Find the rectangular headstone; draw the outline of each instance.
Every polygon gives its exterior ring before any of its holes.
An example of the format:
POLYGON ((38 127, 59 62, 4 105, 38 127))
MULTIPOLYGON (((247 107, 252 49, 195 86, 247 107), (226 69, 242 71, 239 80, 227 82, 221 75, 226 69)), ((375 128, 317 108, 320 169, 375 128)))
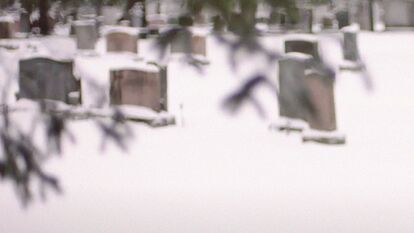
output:
POLYGON ((28 13, 21 13, 20 18, 19 24, 20 23, 19 27, 19 31, 23 33, 29 33, 30 31, 30 17, 28 13))
POLYGON ((111 32, 106 35, 107 52, 128 52, 137 53, 138 51, 138 35, 132 35, 128 33, 124 32, 111 32))
POLYGON ((8 39, 13 37, 14 31, 14 21, 10 20, 1 20, 0 18, 0 39, 8 39))
POLYGON ((343 45, 344 55, 344 59, 347 60, 356 62, 359 61, 359 53, 357 41, 357 32, 348 31, 344 31, 343 36, 344 34, 344 41, 343 45))
POLYGON ((322 131, 333 131, 337 130, 335 109, 334 86, 334 79, 330 77, 319 72, 308 71, 306 75, 306 86, 311 106, 307 120, 311 129, 322 131))
POLYGON ((193 35, 192 38, 192 53, 195 54, 199 55, 206 56, 206 37, 197 35, 193 35))
POLYGON ((94 20, 89 20, 87 21, 75 21, 74 24, 77 42, 77 48, 83 50, 93 50, 95 49, 95 45, 98 39, 98 33, 96 23, 94 20))
POLYGON ((308 115, 307 110, 308 109, 306 105, 307 101, 307 89, 305 79, 305 71, 308 67, 309 61, 313 58, 310 56, 305 54, 297 53, 290 53, 284 58, 279 61, 279 115, 286 118, 295 119, 306 120, 308 115))
POLYGON ((80 82, 76 80, 73 74, 73 61, 59 61, 46 58, 32 58, 25 60, 20 60, 19 65, 19 98, 38 99, 47 99, 61 101, 66 103, 70 103, 69 95, 73 92, 80 92, 80 82))
POLYGON ((111 105, 135 105, 149 108, 157 112, 167 109, 167 88, 166 73, 156 72, 146 70, 130 69, 126 69, 124 70, 112 70, 110 74, 111 81, 110 98, 111 105))

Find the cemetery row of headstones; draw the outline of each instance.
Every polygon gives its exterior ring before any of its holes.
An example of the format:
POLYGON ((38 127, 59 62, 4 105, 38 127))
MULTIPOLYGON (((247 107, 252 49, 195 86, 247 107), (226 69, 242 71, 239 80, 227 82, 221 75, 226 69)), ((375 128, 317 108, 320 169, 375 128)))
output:
MULTIPOLYGON (((64 61, 43 57, 32 58, 20 60, 19 65, 19 92, 16 97, 37 100, 48 99, 63 102, 67 104, 78 105, 82 102, 81 90, 82 86, 82 80, 78 80, 73 73, 73 60, 64 61)), ((110 104, 118 106, 121 105, 130 105, 146 107, 156 112, 167 111, 167 72, 166 67, 159 67, 155 66, 150 69, 118 69, 110 71, 110 104)))

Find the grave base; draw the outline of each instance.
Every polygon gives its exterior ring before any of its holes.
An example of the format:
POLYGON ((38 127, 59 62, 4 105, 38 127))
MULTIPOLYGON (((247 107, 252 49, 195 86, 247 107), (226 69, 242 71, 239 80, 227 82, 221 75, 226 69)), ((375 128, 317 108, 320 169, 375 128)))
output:
POLYGON ((358 72, 363 70, 364 69, 364 65, 362 63, 358 62, 349 61, 345 60, 339 67, 340 71, 351 71, 358 72))
POLYGON ((307 128, 308 128, 308 124, 304 121, 299 119, 293 119, 284 117, 280 117, 276 122, 271 124, 269 127, 272 130, 282 131, 291 132, 291 131, 296 132, 301 132, 307 128))
POLYGON ((302 141, 305 142, 314 142, 323 144, 334 145, 342 145, 346 144, 346 139, 345 135, 335 131, 333 132, 329 132, 313 130, 307 130, 303 132, 302 141))
POLYGON ((8 112, 33 111, 40 111, 40 106, 43 106, 44 112, 48 114, 64 117, 71 120, 84 120, 94 118, 112 118, 116 111, 120 111, 124 119, 128 121, 147 123, 151 127, 162 127, 176 124, 175 116, 166 112, 162 112, 158 113, 144 107, 126 106, 120 106, 116 108, 109 107, 107 108, 87 108, 80 106, 71 106, 59 101, 49 100, 36 101, 22 98, 14 104, 10 106, 3 106, 0 109, 0 114, 7 108, 8 112))

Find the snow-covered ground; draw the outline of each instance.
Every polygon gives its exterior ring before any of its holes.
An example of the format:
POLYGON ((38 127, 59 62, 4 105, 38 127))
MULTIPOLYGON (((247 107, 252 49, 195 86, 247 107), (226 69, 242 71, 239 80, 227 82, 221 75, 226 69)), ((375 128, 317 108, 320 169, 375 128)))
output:
MULTIPOLYGON (((414 42, 414 32, 360 33, 360 49, 374 83, 372 91, 365 88, 363 80, 358 73, 343 72, 338 75, 336 86, 336 104, 339 129, 347 135, 347 144, 343 146, 328 146, 311 143, 303 145, 300 134, 286 134, 268 130, 268 124, 278 117, 277 100, 271 90, 263 86, 255 93, 267 111, 267 119, 260 118, 254 108, 248 104, 234 117, 222 110, 222 101, 242 80, 258 70, 277 78, 277 66, 268 64, 253 54, 246 54, 237 71, 233 71, 228 64, 227 51, 212 38, 208 39, 208 54, 211 64, 201 73, 174 60, 169 65, 169 90, 171 111, 177 116, 178 126, 154 129, 140 123, 129 123, 135 135, 126 153, 110 143, 103 152, 100 146, 102 140, 91 121, 76 121, 69 124, 72 133, 76 135, 76 144, 65 143, 64 155, 50 160, 45 164, 47 170, 59 176, 64 189, 63 195, 50 195, 46 202, 36 201, 26 209, 22 209, 10 182, 0 183, 0 232, 9 233, 89 232, 202 233, 298 232, 327 233, 387 232, 410 233, 414 231, 414 157, 413 153, 414 129, 410 123, 414 116, 414 42)), ((336 35, 323 35, 324 50, 335 68, 341 63, 339 43, 336 35)), ((269 36, 263 39, 266 45, 274 50, 282 48, 282 37, 269 36)), ((5 65, 0 71, 4 76, 13 74, 13 66, 5 65)), ((148 44, 142 42, 143 54, 151 50, 148 44)), ((14 120, 25 119, 26 115, 16 114, 14 120)), ((11 61, 1 59, 2 65, 11 61)))

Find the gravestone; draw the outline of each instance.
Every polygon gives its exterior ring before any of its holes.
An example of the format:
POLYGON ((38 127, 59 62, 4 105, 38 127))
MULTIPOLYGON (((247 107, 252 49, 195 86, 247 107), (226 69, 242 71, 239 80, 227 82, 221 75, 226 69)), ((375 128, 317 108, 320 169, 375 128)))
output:
POLYGON ((306 71, 306 85, 311 108, 308 112, 307 120, 310 129, 303 132, 302 140, 305 142, 313 141, 314 142, 326 144, 345 144, 346 140, 345 136, 337 132, 337 126, 335 110, 334 85, 334 79, 327 74, 316 70, 311 69, 306 71))
POLYGON ((191 47, 191 40, 192 36, 190 31, 185 30, 183 31, 178 32, 174 40, 172 40, 171 45, 171 53, 191 53, 192 48, 191 47))
POLYGON ((77 48, 83 50, 93 50, 95 49, 95 45, 98 39, 98 33, 96 25, 96 21, 92 20, 83 21, 75 21, 74 23, 74 27, 76 35, 77 44, 77 48))
POLYGON ((193 33, 189 31, 182 31, 178 33, 176 38, 171 42, 171 52, 174 53, 182 53, 199 55, 206 56, 207 52, 206 51, 206 37, 202 35, 198 35, 193 33))
POLYGON ((107 51, 110 52, 128 52, 137 53, 138 51, 138 35, 133 35, 129 33, 120 31, 115 31, 107 34, 106 37, 107 51))
POLYGON ((30 33, 30 17, 28 13, 23 12, 22 14, 21 12, 20 18, 19 25, 20 23, 19 27, 19 31, 23 33, 30 33))
MULTIPOLYGON (((308 100, 306 83, 305 78, 305 73, 312 59, 310 55, 294 52, 296 53, 288 53, 285 58, 281 59, 279 62, 279 115, 284 118, 300 120, 306 121, 308 113, 306 104, 308 100)), ((281 130, 287 129, 290 130, 302 130, 301 126, 297 126, 290 124, 280 126, 281 130)))
POLYGON ((343 42, 344 48, 343 46, 344 54, 344 59, 347 60, 357 62, 360 60, 359 52, 358 48, 357 37, 357 32, 349 31, 345 31, 343 32, 344 40, 344 44, 343 42))
POLYGON ((338 28, 341 29, 344 27, 348 26, 350 25, 350 21, 349 12, 345 10, 341 10, 343 11, 339 11, 335 14, 337 22, 338 22, 338 28))
POLYGON ((19 95, 18 93, 19 98, 38 99, 47 99, 61 101, 68 104, 73 102, 70 97, 75 92, 80 93, 80 83, 73 75, 73 61, 59 61, 47 58, 31 58, 24 60, 20 60, 19 65, 19 95))
POLYGON ((318 45, 318 41, 315 39, 287 39, 289 40, 285 40, 285 53, 296 52, 307 54, 312 56, 315 60, 319 60, 320 59, 318 45))
POLYGON ((110 74, 111 83, 110 92, 110 103, 113 105, 132 105, 146 107, 158 112, 165 110, 167 110, 167 84, 166 69, 163 71, 162 69, 156 72, 154 70, 136 69, 122 69, 120 70, 112 70, 110 74))
POLYGON ((206 56, 206 37, 204 36, 197 35, 193 35, 192 38, 192 44, 191 42, 192 48, 192 53, 198 55, 206 56))
POLYGON ((326 74, 311 69, 307 70, 305 79, 307 91, 311 108, 307 117, 307 121, 311 129, 323 131, 332 131, 336 130, 335 100, 334 99, 334 79, 326 74))
POLYGON ((1 19, 0 17, 0 39, 9 39, 13 37, 14 33, 14 22, 13 20, 5 19, 1 19))

